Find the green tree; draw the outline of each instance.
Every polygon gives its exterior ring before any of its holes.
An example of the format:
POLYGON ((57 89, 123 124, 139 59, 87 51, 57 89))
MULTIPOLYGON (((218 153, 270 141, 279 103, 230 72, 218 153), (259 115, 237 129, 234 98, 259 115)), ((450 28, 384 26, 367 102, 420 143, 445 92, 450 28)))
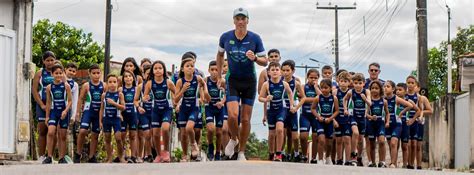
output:
MULTIPOLYGON (((429 50, 428 57, 428 63, 429 73, 428 77, 429 85, 428 83, 429 93, 429 100, 433 101, 446 94, 447 82, 447 50, 448 42, 443 40, 438 48, 433 48, 429 50)), ((459 28, 456 37, 451 40, 452 48, 453 52, 452 59, 452 64, 456 66, 459 61, 459 56, 469 53, 474 52, 474 25, 470 25, 469 27, 465 28, 459 28)), ((454 85, 456 81, 459 74, 458 70, 460 68, 459 65, 457 69, 453 69, 452 78, 453 82, 452 84, 454 85)))
POLYGON ((51 23, 48 18, 38 21, 33 27, 33 45, 32 49, 33 61, 36 65, 42 65, 41 60, 43 52, 50 50, 55 53, 57 58, 61 60, 62 63, 74 62, 78 64, 80 70, 88 68, 94 63, 101 64, 104 60, 104 46, 99 44, 92 39, 92 33, 86 33, 82 30, 61 22, 51 23))
POLYGON ((259 140, 254 132, 252 132, 249 136, 246 149, 246 156, 250 158, 257 158, 263 160, 267 160, 268 158, 269 153, 268 150, 268 144, 267 140, 259 140))

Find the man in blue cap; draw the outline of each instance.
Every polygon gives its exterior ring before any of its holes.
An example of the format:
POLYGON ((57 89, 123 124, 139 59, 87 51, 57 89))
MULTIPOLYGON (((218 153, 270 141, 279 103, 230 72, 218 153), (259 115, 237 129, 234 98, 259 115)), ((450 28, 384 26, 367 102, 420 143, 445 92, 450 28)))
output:
POLYGON ((247 30, 247 26, 249 22, 249 18, 248 11, 242 8, 234 9, 233 18, 235 29, 222 34, 219 40, 219 46, 216 58, 218 68, 219 82, 222 82, 221 72, 224 61, 224 53, 227 53, 228 67, 228 71, 226 76, 227 82, 226 92, 228 116, 228 122, 231 138, 225 149, 225 155, 231 157, 234 155, 234 148, 239 144, 238 160, 245 161, 245 151, 246 145, 250 132, 250 121, 257 88, 257 83, 255 63, 261 66, 266 66, 268 62, 262 40, 259 35, 247 30), (238 116, 240 111, 241 117, 241 127, 239 131, 238 116), (239 112, 239 103, 241 107, 239 112))

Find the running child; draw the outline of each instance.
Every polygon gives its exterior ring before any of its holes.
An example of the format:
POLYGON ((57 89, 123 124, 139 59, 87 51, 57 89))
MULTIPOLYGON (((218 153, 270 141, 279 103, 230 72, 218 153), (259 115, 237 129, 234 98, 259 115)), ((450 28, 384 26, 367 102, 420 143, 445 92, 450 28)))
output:
POLYGON ((113 151, 111 134, 113 130, 117 148, 116 148, 120 162, 125 163, 126 161, 123 155, 123 142, 121 132, 121 123, 123 120, 122 116, 120 115, 121 111, 125 110, 124 98, 124 94, 117 89, 118 83, 118 77, 113 74, 109 74, 106 79, 107 83, 107 92, 103 93, 101 97, 101 106, 99 114, 100 118, 100 129, 104 132, 105 138, 105 145, 107 154, 106 161, 108 163, 112 163, 113 151))
MULTIPOLYGON (((418 112, 413 109, 409 111, 407 124, 409 127, 409 152, 408 150, 409 159, 407 167, 407 169, 415 169, 415 161, 417 153, 418 128, 418 124, 417 119, 420 115, 418 114, 421 112, 418 112)), ((420 99, 419 95, 416 91, 417 82, 416 77, 410 75, 406 79, 407 89, 407 93, 405 99, 413 101, 416 105, 416 106, 420 107, 420 99)))
POLYGON ((217 66, 216 61, 211 61, 209 64, 209 72, 210 76, 205 79, 207 87, 209 93, 206 96, 208 103, 205 108, 206 118, 207 137, 208 145, 208 151, 207 156, 209 160, 221 160, 222 136, 222 130, 224 114, 224 107, 226 99, 224 93, 225 95, 225 89, 217 84, 217 66), (216 144, 214 147, 214 133, 216 136, 216 144))
POLYGON ((43 67, 39 71, 35 73, 33 80, 32 89, 32 94, 34 99, 36 103, 35 111, 37 123, 38 141, 38 153, 40 157, 39 160, 42 162, 47 156, 45 152, 46 150, 47 139, 48 129, 48 125, 45 121, 46 117, 45 113, 46 105, 46 87, 54 81, 52 74, 51 69, 54 64, 56 57, 54 53, 50 51, 47 51, 43 54, 42 59, 43 67))
POLYGON ((70 116, 68 115, 72 105, 72 97, 71 88, 68 83, 63 81, 64 77, 64 68, 60 65, 54 65, 51 69, 54 81, 46 87, 46 108, 45 113, 46 118, 45 121, 48 125, 47 145, 48 155, 42 163, 45 164, 51 164, 54 151, 55 143, 56 136, 59 136, 57 141, 59 148, 59 158, 60 158, 58 163, 62 164, 68 162, 63 158, 66 154, 66 145, 67 131, 69 124, 69 120, 70 116), (57 133, 57 127, 59 128, 57 133))
POLYGON ((368 156, 369 160, 368 167, 373 167, 386 168, 385 158, 386 154, 385 145, 385 128, 389 128, 390 118, 390 113, 388 109, 388 105, 387 100, 384 99, 384 92, 380 81, 376 80, 371 82, 369 86, 371 97, 371 105, 366 110, 366 115, 367 121, 366 130, 369 141, 366 147, 367 148, 368 156), (375 158, 376 141, 377 139, 378 147, 379 162, 377 166, 375 158))
POLYGON ((321 93, 314 100, 311 106, 311 112, 317 120, 317 124, 318 144, 318 164, 323 164, 323 156, 326 155, 326 160, 325 164, 329 165, 332 164, 331 157, 332 148, 333 140, 334 126, 338 127, 338 122, 334 121, 335 117, 339 115, 339 103, 337 97, 331 93, 332 87, 332 83, 331 79, 323 79, 320 83, 320 87, 321 93))
POLYGON ((338 87, 333 92, 336 96, 338 100, 339 104, 339 115, 334 119, 339 126, 335 128, 336 144, 336 150, 337 158, 336 165, 353 165, 350 161, 351 153, 351 139, 352 133, 350 119, 350 115, 344 115, 344 98, 349 91, 350 91, 349 86, 351 82, 350 78, 350 74, 346 71, 339 73, 337 80, 338 80, 338 87), (343 160, 343 155, 345 155, 346 161, 343 160))
POLYGON ((203 95, 207 94, 207 88, 203 79, 195 74, 194 63, 195 65, 194 58, 186 58, 182 60, 180 68, 179 78, 176 84, 176 90, 175 103, 179 103, 181 101, 178 117, 178 127, 180 128, 182 149, 183 149, 183 162, 187 161, 188 141, 191 143, 191 159, 194 160, 198 157, 199 152, 199 148, 197 143, 195 139, 194 126, 196 124, 199 113, 199 99, 204 97, 198 97, 198 94, 203 95), (202 89, 205 91, 199 94, 198 89, 202 89))
POLYGON ((390 114, 390 126, 386 130, 386 137, 389 142, 390 146, 389 145, 390 151, 390 157, 391 159, 390 168, 394 168, 398 167, 397 162, 398 156, 398 152, 399 140, 401 137, 402 129, 402 125, 404 114, 413 108, 412 104, 404 99, 399 97, 394 94, 395 88, 395 84, 392 80, 387 80, 384 85, 385 98, 387 102, 388 106, 388 110, 390 114))
POLYGON ((69 85, 70 85, 72 94, 72 105, 69 116, 70 115, 72 118, 70 118, 70 120, 75 121, 75 117, 77 112, 77 105, 79 94, 79 86, 73 79, 75 76, 78 69, 77 65, 74 63, 68 63, 65 68, 66 80, 69 85))
POLYGON ((131 157, 126 161, 129 163, 137 163, 138 149, 137 131, 138 127, 138 121, 136 109, 140 106, 134 103, 135 97, 140 96, 141 89, 137 88, 136 77, 133 72, 128 69, 123 72, 122 77, 122 83, 123 81, 122 87, 119 88, 119 91, 123 93, 125 102, 125 109, 122 113, 123 120, 121 124, 121 128, 122 140, 126 140, 127 132, 128 131, 130 146, 131 153, 131 157))
MULTIPOLYGON (((350 119, 351 123, 352 137, 351 147, 352 151, 351 156, 352 162, 358 166, 363 166, 362 159, 362 155, 361 155, 363 148, 363 139, 366 133, 366 117, 365 119, 366 106, 371 106, 371 96, 369 90, 364 89, 364 85, 365 81, 363 74, 357 73, 352 76, 352 84, 354 87, 352 90, 348 91, 345 97, 343 102, 344 108, 344 115, 349 115, 348 103, 350 99, 353 103, 353 114, 350 119)), ((368 143, 367 139, 365 143, 368 143)))
POLYGON ((74 163, 80 163, 84 144, 86 136, 89 136, 89 129, 91 129, 91 135, 89 144, 90 148, 89 147, 88 162, 91 163, 97 163, 96 154, 99 132, 100 134, 99 121, 99 115, 101 103, 101 97, 103 93, 107 86, 100 80, 101 76, 101 72, 100 68, 98 64, 93 64, 89 69, 89 73, 90 81, 83 84, 80 91, 77 107, 78 111, 76 115, 76 121, 80 121, 81 124, 79 134, 77 138, 77 149, 74 155, 74 163))
MULTIPOLYGON (((410 127, 408 124, 407 116, 409 111, 402 113, 401 112, 404 108, 405 107, 401 105, 397 108, 396 112, 396 116, 401 115, 402 123, 401 130, 400 139, 402 143, 402 154, 403 162, 402 166, 403 168, 407 168, 409 156, 409 152, 408 148, 409 144, 410 127)), ((412 105, 414 109, 418 111, 419 110, 417 106, 413 101, 406 98, 407 87, 406 83, 398 83, 397 85, 396 94, 398 97, 407 100, 412 105)))
POLYGON ((151 66, 142 60, 142 65, 145 64, 143 67, 143 72, 144 84, 137 85, 140 92, 140 96, 135 96, 134 102, 137 107, 138 115, 138 162, 142 162, 145 161, 150 163, 154 160, 153 158, 151 144, 152 133, 150 132, 151 124, 151 117, 153 109, 153 95, 151 91, 149 91, 149 96, 152 100, 148 101, 141 100, 143 99, 146 85, 150 78, 150 74, 151 66))
POLYGON ((306 99, 303 89, 299 80, 294 77, 295 69, 295 62, 292 60, 287 60, 282 63, 281 71, 284 78, 284 81, 288 83, 294 95, 291 98, 295 101, 298 96, 299 102, 293 110, 289 104, 290 102, 289 97, 285 92, 284 94, 286 114, 285 123, 284 122, 286 137, 287 135, 287 153, 292 155, 286 157, 291 157, 290 161, 296 162, 300 162, 301 160, 299 149, 299 144, 298 121, 298 115, 297 111, 301 108, 304 103, 306 99))
POLYGON ((158 154, 153 162, 155 163, 164 162, 170 162, 170 150, 169 146, 170 138, 170 125, 172 118, 173 110, 173 106, 172 99, 175 93, 175 86, 172 81, 166 74, 166 67, 164 62, 158 60, 153 63, 151 67, 151 71, 149 75, 149 81, 146 82, 144 95, 142 100, 145 102, 149 101, 153 101, 153 109, 151 117, 151 125, 153 132, 153 139, 155 147, 157 154, 158 154), (163 138, 163 143, 164 151, 161 150, 161 138, 163 138))
MULTIPOLYGON (((267 110, 268 124, 270 132, 275 132, 276 138, 276 153, 273 161, 283 161, 282 152, 284 134, 284 123, 286 115, 285 102, 283 95, 285 92, 289 97, 293 97, 293 93, 290 87, 287 82, 282 79, 280 68, 280 64, 275 62, 271 62, 267 68, 270 77, 269 81, 265 82, 262 87, 259 97, 259 101, 265 103, 269 103, 267 110)), ((291 111, 295 112, 293 105, 293 98, 289 98, 289 106, 291 111)))
POLYGON ((300 127, 300 142, 302 151, 301 162, 306 163, 311 159, 310 163, 317 164, 317 157, 316 159, 317 149, 317 120, 313 115, 311 111, 311 106, 317 95, 321 94, 321 93, 317 84, 319 78, 319 74, 318 70, 314 69, 309 69, 306 76, 307 81, 303 88, 302 88, 306 97, 301 111, 299 123, 300 127), (308 155, 308 139, 310 130, 312 133, 312 155, 308 155))
POLYGON ((418 136, 416 142, 416 156, 415 154, 417 165, 417 169, 422 169, 421 165, 422 161, 422 150, 423 146, 424 126, 425 118, 423 118, 427 115, 431 115, 433 111, 432 110, 431 105, 427 97, 419 94, 420 88, 419 84, 417 81, 415 91, 419 96, 419 106, 420 110, 418 113, 419 117, 417 117, 417 122, 418 126, 417 133, 418 136))

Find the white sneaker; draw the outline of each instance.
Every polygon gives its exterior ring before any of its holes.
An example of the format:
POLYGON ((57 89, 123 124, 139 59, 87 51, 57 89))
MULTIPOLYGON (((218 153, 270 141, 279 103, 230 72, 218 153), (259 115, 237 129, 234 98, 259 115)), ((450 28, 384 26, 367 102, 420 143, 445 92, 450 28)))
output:
POLYGON ((330 157, 329 157, 327 158, 326 159, 325 164, 328 165, 332 165, 332 161, 330 157))
POLYGON ((225 155, 230 157, 234 154, 234 150, 235 148, 238 144, 238 140, 236 140, 230 139, 230 140, 226 146, 225 149, 225 155))
POLYGON ((42 163, 46 158, 44 155, 42 157, 41 155, 38 159, 38 162, 42 163))
POLYGON ((317 163, 317 165, 324 165, 324 160, 318 160, 317 163))
POLYGON ((240 161, 246 161, 247 160, 245 156, 244 152, 239 152, 237 160, 240 161))

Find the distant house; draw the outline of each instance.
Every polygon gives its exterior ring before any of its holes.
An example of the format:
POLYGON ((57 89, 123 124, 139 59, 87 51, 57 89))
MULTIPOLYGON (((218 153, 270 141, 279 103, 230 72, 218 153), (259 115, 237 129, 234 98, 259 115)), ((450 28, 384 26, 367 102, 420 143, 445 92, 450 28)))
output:
POLYGON ((0 160, 20 160, 25 159, 28 152, 28 146, 29 140, 34 138, 30 132, 30 108, 31 80, 34 74, 34 67, 31 62, 32 58, 31 52, 32 40, 32 22, 33 4, 32 0, 0 0, 0 59, 2 62, 0 65, 0 81, 2 85, 0 92, 0 160))

